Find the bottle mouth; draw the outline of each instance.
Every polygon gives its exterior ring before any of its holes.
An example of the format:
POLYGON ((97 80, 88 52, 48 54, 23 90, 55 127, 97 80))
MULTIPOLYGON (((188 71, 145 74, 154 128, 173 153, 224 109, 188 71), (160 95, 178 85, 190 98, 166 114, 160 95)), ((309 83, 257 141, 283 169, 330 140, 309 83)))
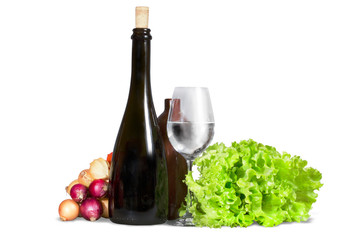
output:
POLYGON ((152 38, 151 33, 150 35, 151 30, 148 28, 134 28, 133 31, 133 35, 132 33, 131 39, 140 40, 151 40, 152 38))

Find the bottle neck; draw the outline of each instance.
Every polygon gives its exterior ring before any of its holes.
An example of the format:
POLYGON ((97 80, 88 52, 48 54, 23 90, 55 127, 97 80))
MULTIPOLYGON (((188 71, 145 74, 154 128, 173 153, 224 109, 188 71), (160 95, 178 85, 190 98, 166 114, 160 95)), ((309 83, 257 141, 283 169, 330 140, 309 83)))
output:
POLYGON ((173 99, 170 98, 168 98, 164 100, 164 112, 168 113, 170 109, 171 100, 173 99))
POLYGON ((132 71, 131 75, 130 96, 134 96, 137 100, 144 101, 146 96, 148 100, 152 101, 151 93, 150 76, 150 42, 152 38, 150 34, 150 29, 144 28, 135 28, 131 37, 133 42, 132 45, 132 71))

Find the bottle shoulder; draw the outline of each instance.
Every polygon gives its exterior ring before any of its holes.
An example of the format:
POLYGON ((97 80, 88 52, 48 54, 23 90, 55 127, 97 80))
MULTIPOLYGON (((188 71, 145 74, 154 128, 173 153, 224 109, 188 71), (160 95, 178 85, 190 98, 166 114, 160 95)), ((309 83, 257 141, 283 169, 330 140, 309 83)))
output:
POLYGON ((130 110, 125 110, 122 120, 121 124, 132 125, 136 126, 139 128, 145 128, 149 127, 149 125, 153 127, 158 127, 158 120, 155 113, 153 111, 149 110, 141 111, 143 112, 130 110))
POLYGON ((141 136, 146 135, 146 137, 157 137, 160 133, 160 129, 158 120, 154 111, 149 110, 141 111, 135 111, 126 109, 122 119, 118 135, 125 135, 130 137, 141 136))

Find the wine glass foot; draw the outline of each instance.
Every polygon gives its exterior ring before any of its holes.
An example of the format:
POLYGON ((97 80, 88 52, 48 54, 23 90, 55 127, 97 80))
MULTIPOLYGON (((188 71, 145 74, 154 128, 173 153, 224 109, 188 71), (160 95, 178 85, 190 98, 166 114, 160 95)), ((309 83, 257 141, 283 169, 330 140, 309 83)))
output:
POLYGON ((167 224, 174 226, 195 226, 195 224, 193 222, 193 218, 191 217, 182 217, 184 218, 174 219, 176 220, 171 220, 167 221, 167 224))

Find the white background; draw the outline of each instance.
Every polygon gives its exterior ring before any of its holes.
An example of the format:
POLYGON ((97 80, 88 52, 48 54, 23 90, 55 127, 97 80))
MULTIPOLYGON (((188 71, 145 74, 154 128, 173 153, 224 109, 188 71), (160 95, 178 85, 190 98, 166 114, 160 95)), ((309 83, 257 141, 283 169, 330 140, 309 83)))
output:
POLYGON ((85 1, 73 0, 51 1, 4 1, 0 2, 0 123, 1 239, 37 238, 44 239, 136 239, 141 237, 151 239, 323 239, 327 237, 358 238, 359 212, 359 149, 360 119, 359 115, 360 47, 360 1, 307 0, 197 1, 85 1), (60 222, 57 211, 59 203, 68 197, 63 189, 95 158, 104 157, 112 150, 127 98, 130 80, 131 42, 130 37, 134 23, 134 9, 136 5, 150 5, 150 27, 152 31, 152 91, 157 114, 163 112, 163 98, 171 97, 174 86, 206 86, 210 89, 216 122, 216 134, 213 142, 221 141, 227 144, 249 138, 301 157, 323 173, 323 186, 307 223, 288 223, 272 228, 261 227, 255 224, 247 228, 224 228, 220 229, 171 227, 166 225, 137 227, 113 224, 105 218, 94 223, 80 219, 70 222, 60 222))

